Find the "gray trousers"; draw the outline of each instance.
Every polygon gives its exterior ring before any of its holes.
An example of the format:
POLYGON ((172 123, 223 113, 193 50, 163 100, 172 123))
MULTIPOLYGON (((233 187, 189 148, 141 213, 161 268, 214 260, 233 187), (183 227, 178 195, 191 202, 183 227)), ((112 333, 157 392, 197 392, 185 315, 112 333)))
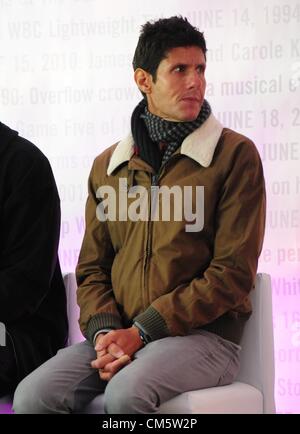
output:
MULTIPOLYGON (((194 330, 191 334, 181 337, 168 337, 150 343, 135 353, 133 361, 116 373, 109 382, 101 380, 97 371, 90 366, 90 362, 96 358, 96 353, 92 345, 86 341, 61 350, 56 355, 33 372, 20 383, 15 393, 13 408, 16 413, 79 413, 96 395, 103 394, 104 410, 107 414, 157 413, 161 404, 181 393, 204 388, 229 384, 235 379, 239 368, 239 355, 241 347, 212 333, 201 330, 194 330)), ((99 409, 99 413, 103 412, 103 408, 99 409)))

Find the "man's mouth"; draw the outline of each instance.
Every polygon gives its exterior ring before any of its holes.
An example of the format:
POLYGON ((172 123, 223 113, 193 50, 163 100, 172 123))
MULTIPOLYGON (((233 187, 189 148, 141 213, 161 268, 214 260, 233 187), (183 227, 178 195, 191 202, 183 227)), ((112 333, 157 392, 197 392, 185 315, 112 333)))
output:
POLYGON ((192 96, 185 96, 187 97, 183 97, 182 100, 184 101, 191 102, 200 103, 200 99, 192 96))

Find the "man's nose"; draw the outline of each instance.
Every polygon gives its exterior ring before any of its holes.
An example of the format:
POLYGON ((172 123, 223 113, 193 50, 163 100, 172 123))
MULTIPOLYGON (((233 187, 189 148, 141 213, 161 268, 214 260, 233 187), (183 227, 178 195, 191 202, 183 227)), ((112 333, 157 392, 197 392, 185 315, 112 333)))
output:
POLYGON ((188 75, 187 81, 189 89, 190 88, 195 88, 199 87, 202 83, 203 79, 203 77, 200 73, 199 75, 199 71, 190 71, 190 72, 188 75))

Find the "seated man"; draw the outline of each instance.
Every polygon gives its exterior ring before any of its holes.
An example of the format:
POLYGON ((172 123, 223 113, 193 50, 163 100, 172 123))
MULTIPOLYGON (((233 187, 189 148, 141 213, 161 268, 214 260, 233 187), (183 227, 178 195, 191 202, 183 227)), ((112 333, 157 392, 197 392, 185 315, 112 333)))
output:
POLYGON ((212 114, 210 105, 204 98, 205 88, 206 44, 202 33, 180 16, 144 24, 133 61, 135 81, 144 97, 132 113, 131 134, 96 158, 89 179, 89 194, 86 207, 86 230, 77 267, 78 301, 81 309, 80 324, 87 341, 65 349, 25 379, 19 386, 15 395, 14 408, 17 413, 60 413, 79 412, 94 396, 104 393, 105 413, 155 413, 162 403, 186 391, 228 384, 235 380, 239 368, 240 342, 244 325, 251 313, 249 293, 253 287, 264 234, 265 210, 265 191, 262 164, 254 144, 246 137, 222 126, 212 114))
POLYGON ((60 202, 54 178, 48 161, 41 151, 28 141, 18 136, 17 132, 0 123, 0 304, 1 340, 0 353, 0 396, 13 391, 20 380, 56 353, 58 349, 64 346, 67 338, 67 325, 65 291, 57 254, 60 229, 60 202))

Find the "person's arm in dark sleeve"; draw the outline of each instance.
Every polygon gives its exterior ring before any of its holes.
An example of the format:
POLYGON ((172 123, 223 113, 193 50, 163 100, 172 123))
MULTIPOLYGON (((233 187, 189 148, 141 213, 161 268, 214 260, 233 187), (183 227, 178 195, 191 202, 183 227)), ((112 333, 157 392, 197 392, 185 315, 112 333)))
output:
POLYGON ((1 205, 1 213, 0 220, 1 224, 0 255, 0 321, 8 324, 17 321, 21 318, 25 319, 34 313, 47 294, 57 261, 57 253, 60 231, 60 202, 53 174, 48 159, 35 147, 36 151, 21 152, 14 158, 7 173, 9 187, 4 201, 1 205))

